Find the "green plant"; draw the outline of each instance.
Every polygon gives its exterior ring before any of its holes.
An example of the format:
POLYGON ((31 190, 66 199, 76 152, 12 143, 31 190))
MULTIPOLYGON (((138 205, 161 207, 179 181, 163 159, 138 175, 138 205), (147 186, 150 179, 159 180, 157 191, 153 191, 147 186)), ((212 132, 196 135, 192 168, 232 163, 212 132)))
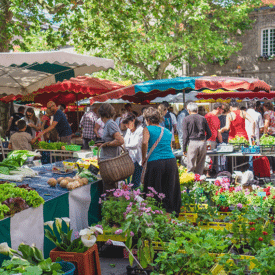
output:
POLYGON ((210 269, 214 266, 216 255, 210 253, 218 253, 227 252, 231 243, 224 237, 226 236, 222 231, 206 230, 202 230, 195 232, 183 232, 182 236, 170 241, 163 252, 159 253, 154 264, 158 271, 152 273, 155 275, 162 273, 168 275, 172 275, 179 274, 177 275, 198 274, 210 274, 210 269))
POLYGON ((0 271, 1 275, 8 275, 20 273, 24 275, 42 275, 40 274, 47 275, 56 275, 63 274, 61 267, 61 265, 57 263, 53 263, 50 258, 44 259, 42 252, 34 246, 31 246, 21 243, 18 248, 18 252, 10 248, 7 243, 2 243, 0 246, 0 253, 11 256, 11 260, 5 260, 2 264, 0 271))
POLYGON ((255 265, 255 267, 251 270, 257 273, 262 275, 266 275, 275 274, 275 261, 274 263, 275 247, 273 246, 269 246, 271 247, 266 247, 259 250, 258 250, 256 255, 255 256, 256 260, 255 265))
POLYGON ((54 243, 61 251, 72 252, 83 253, 95 244, 96 240, 96 236, 95 235, 99 233, 103 234, 103 230, 96 226, 87 228, 80 231, 79 234, 81 237, 76 239, 72 241, 72 234, 73 230, 70 230, 70 218, 56 218, 55 221, 49 221, 45 223, 45 226, 48 226, 51 230, 45 229, 45 237, 54 243), (66 230, 63 230, 62 225, 63 220, 66 224, 66 230))

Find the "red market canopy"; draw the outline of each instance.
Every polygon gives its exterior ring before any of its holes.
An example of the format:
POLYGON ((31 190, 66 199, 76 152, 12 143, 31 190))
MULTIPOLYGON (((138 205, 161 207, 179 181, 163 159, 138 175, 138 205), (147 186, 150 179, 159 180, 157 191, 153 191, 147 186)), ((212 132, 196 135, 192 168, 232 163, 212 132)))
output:
POLYGON ((213 100, 234 98, 243 100, 244 99, 251 99, 266 100, 270 100, 274 98, 275 98, 275 91, 269 91, 271 92, 267 93, 264 91, 255 92, 249 91, 240 92, 236 91, 229 91, 231 92, 219 90, 219 92, 211 91, 208 90, 197 94, 196 96, 199 100, 203 99, 204 100, 213 99, 213 100))
POLYGON ((253 78, 230 77, 216 76, 211 76, 209 77, 203 77, 196 79, 195 86, 195 90, 208 89, 215 90, 219 89, 228 90, 247 91, 251 91, 255 92, 262 91, 268 92, 270 91, 270 87, 268 84, 261 80, 253 78))

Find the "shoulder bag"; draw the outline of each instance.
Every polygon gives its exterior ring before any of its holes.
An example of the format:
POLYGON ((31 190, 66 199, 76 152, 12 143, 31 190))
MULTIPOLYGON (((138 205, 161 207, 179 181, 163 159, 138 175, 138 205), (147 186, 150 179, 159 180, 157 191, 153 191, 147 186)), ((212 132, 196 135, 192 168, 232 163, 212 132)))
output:
POLYGON ((150 150, 146 158, 146 160, 143 166, 143 168, 141 178, 141 184, 145 183, 144 182, 145 175, 147 167, 147 163, 150 156, 159 143, 163 135, 164 131, 164 127, 161 127, 161 132, 159 137, 153 145, 150 150))

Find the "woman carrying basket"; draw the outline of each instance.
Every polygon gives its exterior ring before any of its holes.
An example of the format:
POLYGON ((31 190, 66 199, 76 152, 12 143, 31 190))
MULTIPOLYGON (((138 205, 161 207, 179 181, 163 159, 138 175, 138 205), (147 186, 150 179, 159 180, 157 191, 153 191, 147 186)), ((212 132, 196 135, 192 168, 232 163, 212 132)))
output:
MULTIPOLYGON (((98 114, 101 118, 102 122, 106 124, 105 125, 103 129, 103 133, 102 138, 105 142, 102 144, 94 144, 97 146, 102 146, 100 154, 100 161, 112 158, 114 158, 120 155, 120 147, 123 143, 124 145, 124 140, 121 134, 120 130, 118 126, 114 121, 113 118, 115 114, 115 109, 111 105, 107 103, 103 103, 98 110, 98 114)), ((115 182, 103 182, 103 186, 104 192, 115 187, 115 182)))
POLYGON ((161 118, 160 113, 155 108, 149 107, 144 112, 144 117, 146 121, 147 127, 145 127, 143 131, 142 152, 142 162, 144 171, 146 171, 144 175, 144 192, 146 193, 151 189, 148 187, 152 187, 159 193, 164 193, 166 197, 162 200, 164 209, 169 213, 176 212, 177 215, 180 211, 181 203, 181 195, 178 170, 176 159, 173 154, 171 146, 172 134, 170 131, 164 128, 159 125, 161 118))

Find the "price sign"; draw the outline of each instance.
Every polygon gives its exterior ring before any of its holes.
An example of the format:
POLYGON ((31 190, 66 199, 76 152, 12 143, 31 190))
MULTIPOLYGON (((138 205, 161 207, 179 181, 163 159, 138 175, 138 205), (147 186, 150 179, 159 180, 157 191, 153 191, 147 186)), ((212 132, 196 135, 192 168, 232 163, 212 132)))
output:
POLYGON ((257 195, 261 197, 265 197, 266 196, 266 192, 258 192, 257 195))
POLYGON ((227 201, 226 200, 225 196, 221 195, 220 194, 219 200, 223 202, 227 201))

